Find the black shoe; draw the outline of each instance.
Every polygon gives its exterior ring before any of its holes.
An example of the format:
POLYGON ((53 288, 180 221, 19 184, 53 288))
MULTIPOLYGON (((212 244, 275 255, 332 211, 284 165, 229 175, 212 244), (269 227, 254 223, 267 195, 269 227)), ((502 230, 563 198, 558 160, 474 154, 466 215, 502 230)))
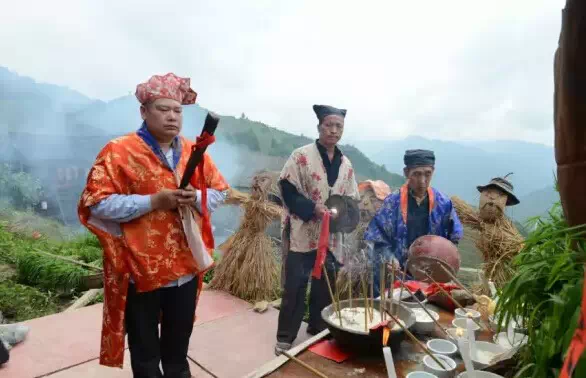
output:
POLYGON ((306 330, 306 332, 310 335, 314 336, 320 333, 323 330, 320 330, 312 326, 308 326, 306 330))

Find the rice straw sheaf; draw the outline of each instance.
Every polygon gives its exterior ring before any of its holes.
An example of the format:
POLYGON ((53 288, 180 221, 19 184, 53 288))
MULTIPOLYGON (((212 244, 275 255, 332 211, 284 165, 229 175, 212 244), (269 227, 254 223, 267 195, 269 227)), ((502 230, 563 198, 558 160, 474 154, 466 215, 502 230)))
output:
POLYGON ((511 266, 511 261, 519 252, 523 247, 524 239, 512 222, 505 215, 499 216, 492 222, 485 222, 480 217, 478 211, 464 201, 456 197, 452 197, 451 199, 459 218, 463 224, 470 226, 480 232, 472 237, 478 249, 482 254, 484 262, 483 267, 484 272, 487 279, 492 280, 497 288, 501 287, 510 280, 515 272, 511 266))
POLYGON ((279 216, 282 210, 277 206, 267 201, 250 197, 243 203, 244 213, 241 225, 231 239, 229 250, 215 268, 214 276, 209 288, 226 291, 242 299, 249 301, 271 300, 276 298, 280 286, 277 262, 274 255, 274 246, 272 240, 265 232, 268 225, 273 219, 279 216))

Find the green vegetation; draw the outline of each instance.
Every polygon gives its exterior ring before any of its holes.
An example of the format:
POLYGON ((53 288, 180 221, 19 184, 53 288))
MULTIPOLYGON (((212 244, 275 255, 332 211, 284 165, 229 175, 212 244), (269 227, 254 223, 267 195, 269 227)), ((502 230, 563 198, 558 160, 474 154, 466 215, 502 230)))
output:
MULTIPOLYGON (((221 121, 222 123, 222 137, 227 139, 231 143, 244 146, 251 150, 270 156, 281 157, 288 157, 294 149, 312 142, 314 140, 305 136, 294 135, 259 122, 249 120, 245 117, 238 118, 227 116, 223 116, 221 121)), ((404 180, 403 176, 388 172, 384 166, 376 164, 366 157, 362 152, 352 145, 343 145, 339 147, 351 161, 359 179, 363 179, 382 180, 392 187, 397 187, 403 184, 404 180)))
POLYGON ((66 262, 38 253, 40 251, 62 256, 97 266, 101 265, 102 254, 96 237, 90 234, 73 237, 69 236, 69 231, 54 221, 37 216, 32 213, 5 209, 0 214, 0 311, 10 321, 21 321, 50 314, 58 311, 69 303, 80 291, 84 290, 84 276, 95 274, 94 270, 84 268, 72 263, 66 262))
POLYGON ((0 281, 0 310, 5 318, 13 322, 18 322, 51 314, 58 311, 58 303, 55 297, 49 293, 44 292, 34 288, 16 283, 9 280, 0 281))
MULTIPOLYGON (((565 221, 561 207, 558 202, 551 210, 547 218, 535 220, 535 229, 529 236, 523 249, 513 262, 517 272, 511 281, 503 288, 497 309, 502 324, 507 324, 513 318, 520 317, 528 331, 528 343, 523 348, 520 356, 518 377, 557 377, 570 342, 578 322, 584 275, 584 265, 586 258, 585 228, 570 228, 565 221)), ((586 376, 586 358, 582 357, 573 376, 580 377, 586 376)))

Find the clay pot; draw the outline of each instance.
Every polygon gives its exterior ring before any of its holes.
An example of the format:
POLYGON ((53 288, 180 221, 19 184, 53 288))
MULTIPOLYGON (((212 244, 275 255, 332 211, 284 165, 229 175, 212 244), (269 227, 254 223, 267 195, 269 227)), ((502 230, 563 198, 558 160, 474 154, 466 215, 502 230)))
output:
POLYGON ((409 249, 407 263, 410 274, 420 281, 429 282, 429 280, 421 270, 426 271, 435 281, 444 283, 452 280, 451 276, 441 268, 441 264, 450 271, 455 276, 460 269, 460 254, 456 246, 449 240, 440 236, 432 235, 425 235, 415 240, 409 249))

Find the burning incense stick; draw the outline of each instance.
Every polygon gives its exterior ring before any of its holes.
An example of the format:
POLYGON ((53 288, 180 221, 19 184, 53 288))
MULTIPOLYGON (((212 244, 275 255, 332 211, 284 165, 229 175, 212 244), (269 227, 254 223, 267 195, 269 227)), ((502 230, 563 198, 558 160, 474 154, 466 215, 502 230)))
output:
POLYGON ((374 316, 374 272, 373 270, 372 274, 369 274, 371 286, 370 284, 370 297, 371 305, 369 306, 370 310, 370 319, 372 323, 374 316))
POLYGON ((362 276, 361 280, 364 298, 364 305, 365 325, 365 332, 368 332, 368 291, 366 281, 362 276))
POLYGON ((351 272, 352 268, 348 269, 348 273, 349 289, 348 297, 349 301, 349 308, 353 309, 352 297, 353 291, 353 287, 352 276, 351 272))
MULTIPOLYGON (((456 306, 465 311, 467 310, 449 293, 426 272, 421 270, 419 271, 425 274, 427 278, 435 284, 436 284, 440 291, 446 295, 456 304, 456 306)), ((469 318, 472 320, 478 325, 481 329, 484 328, 480 322, 473 318, 469 318)))
POLYGON ((390 296, 390 309, 392 314, 393 312, 393 305, 394 297, 393 299, 394 286, 394 282, 395 278, 394 273, 394 269, 391 269, 391 279, 389 292, 390 296))
MULTIPOLYGON (((406 274, 407 268, 408 263, 406 262, 405 261, 404 271, 403 269, 401 280, 401 288, 399 298, 399 303, 401 303, 402 299, 403 288, 405 286, 403 285, 406 278, 406 274)), ((392 260, 391 263, 392 265, 392 260)))
POLYGON ((338 306, 340 304, 336 302, 331 286, 328 273, 326 267, 325 269, 325 264, 322 264, 322 272, 324 273, 329 291, 331 298, 333 307, 335 312, 337 312, 340 324, 340 327, 343 327, 342 323, 341 312, 338 306))
POLYGON ((394 322, 398 324, 409 337, 418 345, 423 349, 425 353, 429 355, 442 369, 447 370, 447 369, 431 352, 426 346, 425 344, 424 344, 415 337, 394 315, 387 311, 386 311, 393 320, 394 322))
POLYGON ((381 320, 384 321, 384 314, 383 310, 384 300, 384 265, 381 261, 380 267, 379 288, 380 292, 379 309, 380 307, 381 320))

